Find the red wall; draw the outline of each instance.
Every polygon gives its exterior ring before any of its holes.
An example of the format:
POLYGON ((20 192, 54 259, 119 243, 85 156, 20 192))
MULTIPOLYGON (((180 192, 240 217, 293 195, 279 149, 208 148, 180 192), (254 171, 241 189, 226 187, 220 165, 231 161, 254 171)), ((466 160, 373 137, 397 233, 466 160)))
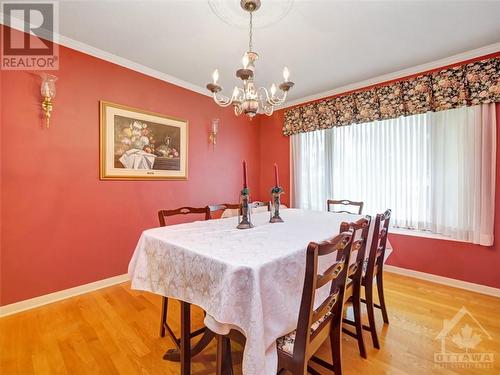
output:
MULTIPOLYGON (((495 244, 491 247, 486 247, 460 242, 394 234, 390 235, 390 240, 395 250, 388 260, 388 264, 400 267, 489 286, 500 288, 500 218, 500 128, 497 132, 497 141, 496 198, 495 208, 497 213, 495 224, 495 244)), ((282 136, 281 129, 283 122, 283 110, 279 110, 270 118, 261 118, 261 182, 261 193, 264 194, 266 187, 272 183, 272 162, 279 161, 282 175, 289 176, 290 146, 289 137, 282 136)), ((500 124, 500 103, 496 103, 497 124, 500 124)), ((289 180, 284 190, 290 191, 289 180)))
POLYGON ((259 193, 259 120, 251 122, 244 117, 236 118, 231 109, 221 109, 210 98, 61 46, 56 96, 50 129, 44 129, 40 106, 40 79, 35 73, 23 71, 1 71, 1 200, 1 305, 7 304, 125 273, 141 231, 157 225, 156 211, 160 208, 173 208, 185 205, 201 206, 211 203, 236 202, 241 186, 241 160, 247 159, 250 189, 259 193), (189 120, 189 181, 99 181, 99 100, 105 100, 189 120), (207 141, 211 118, 221 119, 218 143, 214 151, 207 141))
POLYGON ((266 201, 270 201, 270 191, 275 184, 274 167, 274 163, 278 163, 280 184, 284 188, 284 193, 281 197, 283 204, 289 206, 291 194, 290 183, 290 175, 289 138, 282 135, 283 117, 283 111, 279 110, 270 117, 264 116, 260 117, 261 134, 260 141, 260 158, 261 162, 260 167, 260 200, 266 201))

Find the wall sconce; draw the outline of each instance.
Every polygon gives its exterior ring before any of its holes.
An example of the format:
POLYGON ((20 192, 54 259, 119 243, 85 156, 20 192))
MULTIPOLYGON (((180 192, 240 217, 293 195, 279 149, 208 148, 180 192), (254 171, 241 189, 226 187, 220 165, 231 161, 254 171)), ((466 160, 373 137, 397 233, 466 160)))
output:
POLYGON ((58 78, 56 76, 44 73, 40 76, 42 77, 41 89, 41 93, 43 100, 42 104, 42 108, 44 112, 46 121, 46 127, 49 128, 51 113, 53 106, 52 101, 56 94, 55 82, 58 78))
POLYGON ((216 144, 217 139, 217 135, 219 126, 219 119, 213 119, 212 121, 210 134, 209 135, 209 140, 213 147, 214 149, 216 144))

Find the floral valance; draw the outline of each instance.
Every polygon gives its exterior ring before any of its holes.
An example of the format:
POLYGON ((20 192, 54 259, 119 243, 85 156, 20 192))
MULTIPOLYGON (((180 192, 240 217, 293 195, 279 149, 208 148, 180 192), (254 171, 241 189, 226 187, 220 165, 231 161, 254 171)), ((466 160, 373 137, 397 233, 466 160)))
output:
POLYGON ((438 111, 460 107, 495 102, 500 102, 500 58, 496 57, 419 75, 387 84, 298 106, 285 111, 283 134, 288 135, 370 121, 388 119, 434 111, 438 111))

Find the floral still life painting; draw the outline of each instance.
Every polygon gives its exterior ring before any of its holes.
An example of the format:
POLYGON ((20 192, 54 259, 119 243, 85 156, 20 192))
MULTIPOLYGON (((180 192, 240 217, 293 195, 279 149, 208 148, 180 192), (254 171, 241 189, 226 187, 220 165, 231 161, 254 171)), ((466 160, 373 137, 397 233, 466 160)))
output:
POLYGON ((138 180, 151 179, 187 179, 187 121, 106 102, 101 102, 101 149, 100 156, 101 168, 100 175, 101 179, 134 179, 138 180))

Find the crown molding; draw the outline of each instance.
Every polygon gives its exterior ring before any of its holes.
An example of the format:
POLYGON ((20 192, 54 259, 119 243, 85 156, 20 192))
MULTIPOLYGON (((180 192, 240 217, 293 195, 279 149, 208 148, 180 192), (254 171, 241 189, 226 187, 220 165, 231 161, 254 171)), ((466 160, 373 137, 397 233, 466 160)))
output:
POLYGON ((277 109, 283 109, 325 98, 375 85, 400 78, 451 65, 490 54, 500 52, 500 41, 480 48, 468 51, 445 58, 394 72, 369 79, 350 84, 330 90, 304 97, 287 102, 277 109))
MULTIPOLYGON (((211 97, 211 93, 208 92, 206 88, 199 86, 154 69, 103 50, 65 36, 58 33, 54 33, 54 42, 60 45, 86 54, 100 59, 129 69, 157 79, 206 96, 211 97)), ((19 31, 24 32, 24 23, 16 19, 13 19, 13 24, 9 26, 19 31)), ((4 14, 0 11, 0 24, 5 25, 3 24, 4 14)))

